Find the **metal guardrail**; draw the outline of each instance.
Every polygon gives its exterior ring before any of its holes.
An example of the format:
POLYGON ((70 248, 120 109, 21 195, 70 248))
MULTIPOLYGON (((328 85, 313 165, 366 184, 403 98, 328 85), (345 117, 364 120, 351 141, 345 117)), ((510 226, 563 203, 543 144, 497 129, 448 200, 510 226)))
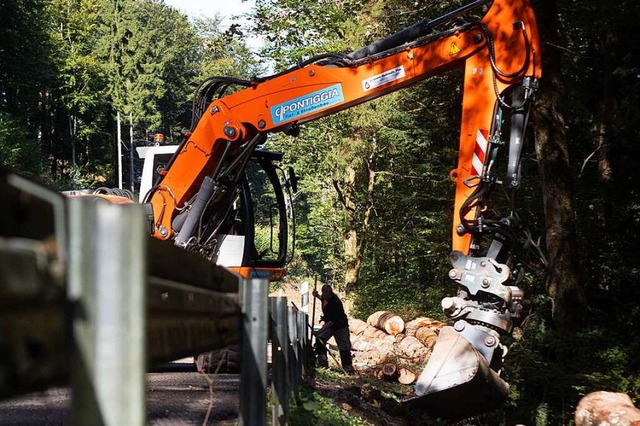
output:
POLYGON ((287 306, 287 297, 269 297, 269 320, 272 349, 272 395, 271 416, 273 425, 281 425, 288 424, 290 412, 290 396, 299 401, 301 382, 301 378, 308 373, 310 348, 311 342, 308 323, 309 319, 307 314, 300 311, 293 306, 287 306))
POLYGON ((246 280, 194 254, 146 236, 142 207, 135 205, 115 205, 92 199, 66 199, 56 192, 0 168, 0 354, 0 398, 69 382, 72 388, 72 420, 73 424, 144 425, 146 420, 145 376, 148 366, 242 342, 242 366, 239 423, 243 425, 266 425, 267 343, 271 327, 274 391, 272 424, 288 423, 289 396, 298 397, 300 376, 306 371, 309 348, 307 315, 287 307, 286 298, 267 298, 268 282, 264 280, 246 280))

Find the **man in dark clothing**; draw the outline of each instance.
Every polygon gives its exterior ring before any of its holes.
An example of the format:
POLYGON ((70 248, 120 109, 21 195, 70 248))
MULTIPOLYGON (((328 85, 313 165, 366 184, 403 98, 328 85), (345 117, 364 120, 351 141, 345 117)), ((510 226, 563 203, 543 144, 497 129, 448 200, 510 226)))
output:
POLYGON ((314 290, 313 296, 319 298, 322 302, 322 307, 323 315, 321 319, 324 323, 321 329, 315 333, 317 339, 315 347, 318 358, 318 362, 320 366, 324 367, 328 366, 326 342, 333 336, 338 346, 342 367, 347 374, 352 374, 355 372, 352 366, 351 347, 350 336, 347 317, 344 310, 342 302, 332 290, 330 285, 326 284, 321 287, 322 295, 318 294, 317 290, 314 290))

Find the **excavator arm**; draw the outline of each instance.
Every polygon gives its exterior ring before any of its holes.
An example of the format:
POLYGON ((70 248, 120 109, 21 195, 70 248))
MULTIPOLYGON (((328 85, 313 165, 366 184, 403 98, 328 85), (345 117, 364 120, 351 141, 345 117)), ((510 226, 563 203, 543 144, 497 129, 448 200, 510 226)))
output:
POLYGON ((278 74, 249 81, 216 77, 205 82, 196 94, 192 129, 179 148, 163 178, 149 194, 149 216, 154 236, 184 247, 205 252, 225 223, 252 152, 265 141, 267 133, 282 132, 295 136, 301 124, 318 119, 407 87, 456 67, 464 67, 463 97, 458 166, 450 175, 456 184, 450 277, 457 283, 458 295, 443 300, 443 310, 456 324, 443 330, 430 361, 418 380, 414 404, 432 407, 436 412, 452 417, 483 411, 504 402, 509 387, 498 375, 504 351, 500 343, 501 336, 511 333, 514 320, 518 317, 523 292, 517 287, 509 264, 512 248, 519 225, 514 211, 505 217, 491 218, 487 214, 491 191, 498 185, 515 191, 520 183, 520 157, 529 111, 541 71, 540 49, 535 18, 527 0, 478 0, 441 17, 423 21, 350 54, 324 54, 278 74), (499 160, 507 157, 506 176, 497 176, 499 160))

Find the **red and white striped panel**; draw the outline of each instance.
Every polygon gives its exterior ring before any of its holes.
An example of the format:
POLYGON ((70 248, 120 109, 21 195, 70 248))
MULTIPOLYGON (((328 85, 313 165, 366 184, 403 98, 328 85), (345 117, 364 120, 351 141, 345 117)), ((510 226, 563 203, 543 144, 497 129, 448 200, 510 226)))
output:
POLYGON ((482 129, 478 129, 472 163, 472 171, 471 176, 480 176, 482 172, 486 154, 488 142, 488 137, 489 133, 488 130, 482 129))

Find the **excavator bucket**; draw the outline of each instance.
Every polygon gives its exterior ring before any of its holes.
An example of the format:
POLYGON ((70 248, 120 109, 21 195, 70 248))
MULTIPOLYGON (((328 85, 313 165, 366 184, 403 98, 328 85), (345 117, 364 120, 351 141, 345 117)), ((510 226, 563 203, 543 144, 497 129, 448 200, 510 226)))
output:
POLYGON ((456 420, 478 415, 499 407, 506 401, 509 389, 509 385, 503 380, 489 366, 489 362, 460 334, 452 327, 446 326, 441 331, 427 365, 419 377, 414 388, 418 396, 402 402, 407 408, 423 411, 432 416, 456 420))

